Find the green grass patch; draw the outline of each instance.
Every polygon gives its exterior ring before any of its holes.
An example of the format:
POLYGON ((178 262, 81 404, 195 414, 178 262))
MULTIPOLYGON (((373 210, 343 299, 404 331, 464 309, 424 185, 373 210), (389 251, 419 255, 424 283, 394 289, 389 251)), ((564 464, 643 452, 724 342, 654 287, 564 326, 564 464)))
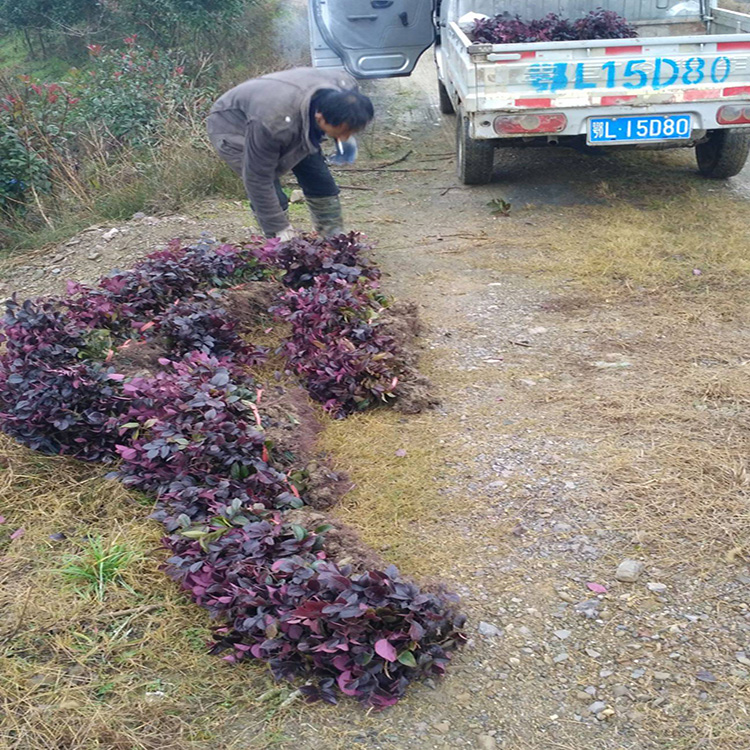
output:
POLYGON ((0 70, 13 74, 28 74, 54 80, 64 77, 73 65, 70 61, 56 55, 44 57, 35 57, 30 54, 23 41, 22 33, 15 32, 0 36, 0 70))
POLYGON ((82 552, 69 558, 59 572, 68 581, 84 594, 93 594, 99 601, 103 601, 107 588, 114 585, 122 585, 132 591, 122 576, 130 564, 138 559, 140 553, 127 544, 115 541, 107 542, 101 536, 87 539, 82 552))

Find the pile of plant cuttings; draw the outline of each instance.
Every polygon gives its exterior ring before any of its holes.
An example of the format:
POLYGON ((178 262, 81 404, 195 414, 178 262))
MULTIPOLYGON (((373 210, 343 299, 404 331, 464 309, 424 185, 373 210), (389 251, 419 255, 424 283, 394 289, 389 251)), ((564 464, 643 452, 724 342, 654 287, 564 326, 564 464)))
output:
POLYGON ((166 527, 167 573, 218 620, 213 651, 228 660, 258 659, 267 662, 276 678, 305 679, 301 690, 307 697, 335 703, 339 691, 380 709, 396 702, 413 679, 443 674, 451 652, 463 639, 454 597, 440 590, 426 591, 385 565, 348 530, 320 515, 344 482, 329 469, 308 470, 312 408, 282 384, 281 372, 261 384, 257 372, 270 370, 269 358, 281 353, 310 395, 336 417, 403 398, 413 411, 417 390, 424 405, 431 401, 406 346, 414 331, 414 315, 397 315, 378 289, 379 274, 357 234, 325 240, 310 236, 285 243, 257 240, 241 247, 205 241, 189 248, 174 243, 128 270, 111 274, 93 286, 71 283, 65 296, 7 302, 0 358, 0 428, 33 450, 114 465, 110 476, 156 500, 155 518, 166 527), (275 353, 248 340, 248 331, 267 331, 274 320, 286 335, 275 353))
POLYGON ((526 43, 583 40, 630 38, 638 36, 636 28, 615 12, 598 8, 573 21, 551 13, 540 19, 525 21, 518 15, 512 16, 506 12, 490 18, 477 19, 472 34, 472 39, 476 42, 493 44, 526 43))

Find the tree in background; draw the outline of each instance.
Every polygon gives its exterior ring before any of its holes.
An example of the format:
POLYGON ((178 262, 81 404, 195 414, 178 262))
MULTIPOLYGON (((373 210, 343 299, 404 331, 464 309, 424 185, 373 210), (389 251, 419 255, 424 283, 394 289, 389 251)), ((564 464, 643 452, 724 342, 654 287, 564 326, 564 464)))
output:
POLYGON ((122 0, 118 5, 121 16, 130 20, 134 30, 145 30, 159 46, 171 47, 187 41, 194 41, 198 35, 205 34, 220 39, 228 24, 240 17, 247 7, 256 4, 257 0, 122 0))
POLYGON ((246 79, 298 62, 299 37, 297 5, 286 0, 99 0, 0 0, 0 35, 17 57, 0 58, 0 246, 20 247, 64 226, 79 226, 101 218, 125 218, 138 211, 177 210, 187 202, 216 192, 217 186, 234 183, 231 173, 224 173, 207 144, 203 119, 209 106, 222 91, 246 79), (34 61, 21 52, 24 36, 34 47, 34 61), (278 45, 280 32, 293 42, 285 50, 278 45), (55 71, 44 70, 49 61, 55 71))
POLYGON ((83 36, 103 11, 103 5, 97 0, 0 0, 0 15, 7 30, 17 30, 23 33, 25 42, 31 54, 36 52, 32 39, 36 41, 41 52, 46 55, 47 35, 66 35, 83 36))
POLYGON ((243 33, 242 15, 261 6, 278 7, 278 0, 164 0, 42 0, 0 0, 0 32, 21 32, 30 54, 47 56, 49 48, 64 42, 70 52, 83 52, 85 44, 96 43, 109 45, 126 35, 138 33, 140 38, 163 48, 170 48, 200 45, 220 45, 229 36, 243 33))

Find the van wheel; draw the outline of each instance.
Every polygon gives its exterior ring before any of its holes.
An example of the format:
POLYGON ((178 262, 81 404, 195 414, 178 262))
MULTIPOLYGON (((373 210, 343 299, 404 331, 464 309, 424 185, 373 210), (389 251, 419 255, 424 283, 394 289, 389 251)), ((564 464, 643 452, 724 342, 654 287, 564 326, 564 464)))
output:
POLYGON ((490 182, 493 170, 494 154, 494 144, 490 141, 473 139, 470 135, 470 121, 459 108, 457 120, 457 159, 458 177, 463 184, 472 185, 485 184, 490 182))
POLYGON ((743 129, 721 129, 708 131, 708 140, 695 146, 696 155, 699 171, 703 176, 722 179, 737 175, 744 167, 750 151, 750 131, 743 129))
POLYGON ((439 108, 441 113, 447 115, 451 115, 455 114, 455 109, 446 87, 440 80, 438 80, 439 108))

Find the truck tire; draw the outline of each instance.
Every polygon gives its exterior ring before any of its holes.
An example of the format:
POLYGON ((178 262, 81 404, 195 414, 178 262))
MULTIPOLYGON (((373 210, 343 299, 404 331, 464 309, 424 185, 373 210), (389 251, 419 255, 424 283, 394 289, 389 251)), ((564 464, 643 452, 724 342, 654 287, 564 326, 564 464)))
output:
POLYGON ((737 175, 744 167, 750 151, 750 131, 743 129, 719 129, 708 132, 708 140, 695 146, 696 155, 699 171, 703 176, 720 179, 728 178, 737 175))
POLYGON ((438 80, 439 108, 441 113, 447 115, 451 115, 455 114, 455 109, 446 87, 442 81, 438 80))
POLYGON ((492 177, 494 157, 494 146, 491 141, 473 139, 470 135, 470 121, 459 108, 457 115, 457 165, 458 177, 463 184, 470 185, 476 185, 489 183, 492 177))

